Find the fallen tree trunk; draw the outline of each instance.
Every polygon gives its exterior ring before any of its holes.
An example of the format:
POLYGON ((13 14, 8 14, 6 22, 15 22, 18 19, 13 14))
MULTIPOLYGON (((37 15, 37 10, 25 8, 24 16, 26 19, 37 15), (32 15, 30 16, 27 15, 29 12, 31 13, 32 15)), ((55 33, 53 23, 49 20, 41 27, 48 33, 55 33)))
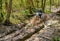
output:
POLYGON ((12 41, 10 40, 15 41, 20 41, 18 40, 23 41, 30 37, 37 32, 41 30, 41 29, 45 26, 41 24, 35 27, 31 27, 31 25, 29 25, 25 27, 20 30, 17 30, 17 31, 6 36, 2 38, 0 38, 0 41, 12 41))
POLYGON ((42 28, 44 29, 40 30, 40 32, 33 35, 33 36, 26 40, 24 41, 51 41, 51 39, 54 34, 55 29, 54 28, 50 28, 46 27, 47 28, 42 28))
POLYGON ((16 25, 8 26, 0 25, 0 38, 1 38, 11 33, 17 31, 15 30, 19 30, 24 27, 25 24, 23 23, 19 24, 18 26, 18 24, 16 25))

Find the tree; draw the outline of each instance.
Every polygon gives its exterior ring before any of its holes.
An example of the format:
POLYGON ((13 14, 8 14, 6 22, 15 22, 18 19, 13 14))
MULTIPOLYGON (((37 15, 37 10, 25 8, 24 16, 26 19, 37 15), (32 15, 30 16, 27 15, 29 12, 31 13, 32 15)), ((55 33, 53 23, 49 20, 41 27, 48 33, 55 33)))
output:
POLYGON ((45 6, 46 0, 42 0, 41 2, 41 6, 43 13, 45 9, 45 6))
POLYGON ((0 13, 2 13, 2 0, 0 0, 0 13))
POLYGON ((60 0, 58 0, 58 6, 60 6, 60 0))
MULTIPOLYGON (((7 14, 7 16, 4 24, 7 25, 11 24, 10 23, 10 16, 12 8, 12 0, 9 0, 9 5, 7 7, 7 2, 5 2, 6 6, 7 14)), ((6 0, 6 1, 7 1, 8 0, 6 0)))
POLYGON ((52 0, 51 3, 51 5, 54 5, 54 0, 52 0))
POLYGON ((37 6, 38 9, 39 7, 39 0, 36 0, 37 6))
POLYGON ((2 20, 3 15, 2 12, 2 0, 0 0, 0 23, 2 20))
POLYGON ((29 13, 32 14, 33 14, 32 9, 33 8, 34 8, 33 0, 27 0, 26 3, 28 10, 29 8, 29 13))
POLYGON ((51 10, 51 4, 52 4, 51 0, 50 1, 50 12, 51 10))
POLYGON ((8 5, 7 0, 5 0, 5 5, 6 11, 8 9, 8 5))
POLYGON ((45 0, 41 0, 41 8, 43 8, 43 1, 45 0))

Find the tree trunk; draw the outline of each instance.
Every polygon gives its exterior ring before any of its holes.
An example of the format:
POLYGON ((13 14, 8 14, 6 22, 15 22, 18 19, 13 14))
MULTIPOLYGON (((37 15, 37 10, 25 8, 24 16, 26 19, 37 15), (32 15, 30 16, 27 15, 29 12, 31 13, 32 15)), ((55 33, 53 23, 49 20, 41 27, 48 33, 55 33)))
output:
POLYGON ((8 10, 8 5, 7 0, 5 0, 5 7, 8 12, 7 8, 8 10))
POLYGON ((2 16, 3 18, 2 11, 2 0, 0 0, 0 23, 2 20, 2 16))
MULTIPOLYGON (((10 23, 10 16, 12 8, 12 0, 10 0, 9 3, 8 8, 6 8, 7 10, 7 16, 5 21, 5 25, 9 25, 10 23)), ((7 7, 7 4, 6 5, 7 7)))
POLYGON ((38 9, 39 7, 39 0, 36 0, 37 6, 38 9))
POLYGON ((46 12, 44 11, 45 9, 46 0, 44 0, 43 8, 43 12, 46 12))
POLYGON ((42 1, 41 6, 42 10, 44 13, 45 7, 46 0, 42 0, 41 3, 42 1))
POLYGON ((33 14, 32 10, 33 6, 33 0, 27 0, 26 3, 28 9, 30 14, 33 14))
POLYGON ((54 0, 52 0, 51 3, 52 7, 54 4, 54 0))
POLYGON ((29 8, 29 13, 32 14, 33 14, 31 6, 29 8))
POLYGON ((50 13, 51 11, 51 4, 52 4, 51 0, 50 1, 50 13))
POLYGON ((43 1, 45 0, 41 0, 41 6, 43 12, 43 1))
POLYGON ((60 6, 60 0, 58 0, 58 6, 60 6))
POLYGON ((2 0, 0 0, 0 15, 2 12, 2 0))

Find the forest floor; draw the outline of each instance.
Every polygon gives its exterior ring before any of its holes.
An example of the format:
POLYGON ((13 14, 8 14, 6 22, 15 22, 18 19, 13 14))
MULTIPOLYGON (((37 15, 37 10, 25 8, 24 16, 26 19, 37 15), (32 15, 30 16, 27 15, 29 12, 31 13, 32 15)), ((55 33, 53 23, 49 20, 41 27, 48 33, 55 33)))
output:
MULTIPOLYGON (((0 25, 0 41, 52 41, 52 39, 55 35, 56 36, 60 37, 60 16, 56 15, 54 15, 50 20, 46 21, 45 21, 44 25, 43 23, 35 24, 37 25, 33 26, 29 23, 26 25, 23 23, 10 26, 6 26, 0 25)), ((36 23, 38 21, 37 19, 36 23)), ((57 39, 57 41, 58 41, 58 40, 57 39)))

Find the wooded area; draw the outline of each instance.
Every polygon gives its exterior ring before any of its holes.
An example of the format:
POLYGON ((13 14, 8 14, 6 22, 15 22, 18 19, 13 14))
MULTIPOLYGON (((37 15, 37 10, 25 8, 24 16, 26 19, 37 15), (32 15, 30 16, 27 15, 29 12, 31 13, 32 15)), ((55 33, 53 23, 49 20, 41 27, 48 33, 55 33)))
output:
MULTIPOLYGON (((31 40, 31 41, 45 41, 44 39, 48 39, 46 41, 60 41, 60 35, 59 34, 60 34, 60 27, 59 24, 60 24, 60 0, 0 0, 0 41, 30 41, 31 40), (40 18, 36 16, 36 12, 37 10, 42 10, 42 12, 43 13, 42 16, 41 16, 42 18, 40 18), (40 38, 37 39, 37 40, 35 40, 36 37, 40 36, 40 38), (47 35, 46 32, 49 32, 49 34, 50 36, 47 35), (51 35, 50 32, 49 32, 50 30, 49 29, 53 30, 51 31, 51 35), (43 32, 40 33, 40 29, 41 31, 43 30, 43 32), (55 22, 57 20, 58 22, 57 21, 55 26, 55 22), (59 27, 56 27, 56 25, 59 26, 59 27), (41 35, 41 33, 45 33, 41 35), (45 28, 45 26, 48 26, 45 28), (32 36, 32 35, 35 35, 35 36, 32 36), (54 37, 54 35, 57 37, 54 37), (41 26, 41 24, 43 25, 41 26), (46 32, 44 32, 44 31, 46 31, 46 32), (38 33, 37 35, 36 33, 38 33), (46 36, 44 36, 46 34, 46 36), (49 38, 47 38, 48 36, 49 38), (55 33, 54 33, 55 30, 55 33), (53 36, 53 39, 52 36, 53 36), (35 38, 32 37, 35 37, 35 38), (51 21, 51 20, 53 20, 51 21), (48 28, 49 27, 49 29, 48 28), (45 29, 47 29, 45 30, 45 29), (10 37, 10 36, 12 36, 10 37), (44 37, 42 38, 42 37, 44 37), (53 22, 52 22, 53 21, 53 22), (51 27, 51 28, 50 27, 51 27), (54 27, 55 27, 55 28, 54 27), (52 29, 51 28, 52 28, 52 29), (4 29, 5 29, 5 30, 4 29), (41 29, 42 29, 42 30, 41 29), (31 31, 32 30, 32 31, 31 31), (47 31, 46 31, 47 30, 47 31), (28 32, 27 31, 28 31, 28 32), (52 31, 53 31, 53 32, 52 31), (59 31, 59 32, 58 31, 59 31), (38 33, 39 32, 39 33, 38 33), (58 32, 58 33, 57 32, 58 32), (54 33, 54 34, 53 33, 54 33), (57 33, 57 34, 56 33, 57 33), (20 37, 19 37, 20 36, 20 37), (51 37, 50 37, 51 36, 51 37), (41 38, 41 39, 40 38, 41 38), (58 38, 58 39, 57 39, 58 38), (33 40, 34 39, 34 40, 33 40), (42 40, 41 40, 42 39, 42 40)), ((39 12, 38 12, 39 13, 39 12)))
MULTIPOLYGON (((9 24, 11 22, 9 21, 15 20, 20 22, 21 21, 23 22, 23 19, 24 21, 26 16, 26 19, 28 15, 33 14, 34 14, 37 9, 42 8, 42 11, 47 13, 51 13, 51 8, 54 7, 52 8, 57 7, 60 5, 59 1, 60 1, 60 0, 18 0, 19 1, 15 0, 0 0, 1 2, 0 1, 1 5, 1 8, 0 9, 2 9, 2 13, 0 15, 1 16, 0 19, 1 17, 0 22, 4 21, 9 24), (24 18, 21 20, 20 17, 23 16, 24 18), (19 15, 21 16, 18 16, 19 15)), ((17 23, 18 23, 18 22, 17 21, 17 23)))

